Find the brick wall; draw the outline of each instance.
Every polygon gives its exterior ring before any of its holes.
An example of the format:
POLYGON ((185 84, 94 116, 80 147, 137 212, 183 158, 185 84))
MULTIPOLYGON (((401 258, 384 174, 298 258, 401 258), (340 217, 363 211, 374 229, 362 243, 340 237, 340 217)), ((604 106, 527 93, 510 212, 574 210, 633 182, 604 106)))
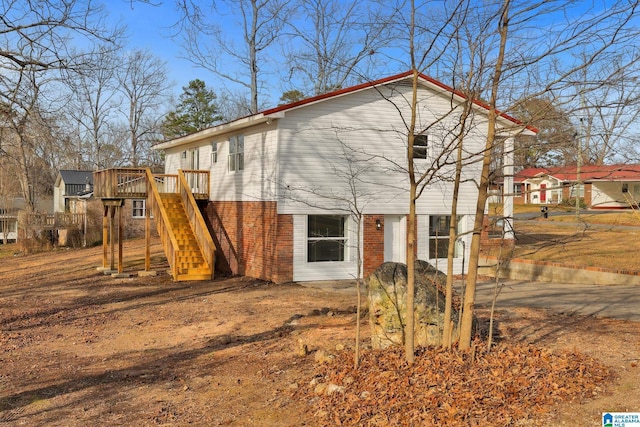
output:
POLYGON ((234 202, 216 201, 208 203, 204 210, 205 216, 213 235, 217 248, 217 258, 216 269, 242 275, 273 281, 277 283, 291 281, 293 277, 293 221, 291 215, 278 215, 276 202, 234 202))
POLYGON ((381 265, 384 261, 384 215, 363 215, 363 276, 365 278, 381 265), (380 221, 381 227, 380 231, 376 227, 376 220, 380 221))

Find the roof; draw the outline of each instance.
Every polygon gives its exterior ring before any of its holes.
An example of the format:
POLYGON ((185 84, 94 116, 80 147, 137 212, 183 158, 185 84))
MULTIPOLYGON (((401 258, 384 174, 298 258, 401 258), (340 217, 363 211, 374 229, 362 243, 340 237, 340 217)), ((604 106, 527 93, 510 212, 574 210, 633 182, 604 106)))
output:
MULTIPOLYGON (((614 164, 616 165, 582 165, 580 169, 580 181, 640 181, 640 165, 614 164)), ((564 166, 541 168, 531 168, 525 169, 517 173, 514 177, 514 182, 519 182, 536 177, 543 176, 550 176, 564 182, 573 182, 578 181, 578 169, 576 165, 564 166)))
POLYGON ((84 185, 88 183, 93 186, 93 171, 64 170, 60 170, 59 173, 62 179, 66 185, 84 185))
MULTIPOLYGON (((399 81, 410 79, 413 75, 413 71, 406 72, 327 93, 315 96, 291 103, 265 110, 259 113, 214 126, 194 133, 156 144, 153 148, 158 149, 163 149, 196 141, 208 137, 227 132, 244 128, 258 124, 271 122, 270 120, 284 117, 285 112, 291 110, 371 88, 399 81)), ((420 80, 434 89, 454 95, 462 99, 467 99, 467 95, 424 74, 419 73, 420 80)), ((530 132, 536 133, 539 131, 534 127, 525 125, 515 118, 498 111, 499 117, 518 125, 524 126, 530 132)), ((474 104, 484 109, 490 109, 487 104, 474 100, 474 104)))

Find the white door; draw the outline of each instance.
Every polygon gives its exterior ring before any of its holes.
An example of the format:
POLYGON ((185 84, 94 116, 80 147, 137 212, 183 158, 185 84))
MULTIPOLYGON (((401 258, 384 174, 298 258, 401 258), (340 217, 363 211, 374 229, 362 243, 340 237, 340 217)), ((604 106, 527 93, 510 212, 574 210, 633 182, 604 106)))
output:
POLYGON ((406 263, 406 216, 388 215, 384 215, 384 262, 397 262, 406 263))

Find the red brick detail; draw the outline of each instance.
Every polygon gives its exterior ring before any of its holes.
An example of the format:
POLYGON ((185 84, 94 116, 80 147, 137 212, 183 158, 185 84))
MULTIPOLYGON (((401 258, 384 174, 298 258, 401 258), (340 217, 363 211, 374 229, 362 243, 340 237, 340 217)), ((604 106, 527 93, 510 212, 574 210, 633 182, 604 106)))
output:
POLYGON ((363 277, 366 277, 378 268, 384 261, 384 215, 363 215, 363 277), (376 228, 379 220, 380 229, 376 228))
POLYGON ((217 248, 217 258, 216 269, 229 271, 234 274, 243 275, 280 283, 293 280, 293 219, 291 215, 277 215, 277 202, 250 202, 214 201, 208 203, 205 209, 207 220, 213 233, 217 248))

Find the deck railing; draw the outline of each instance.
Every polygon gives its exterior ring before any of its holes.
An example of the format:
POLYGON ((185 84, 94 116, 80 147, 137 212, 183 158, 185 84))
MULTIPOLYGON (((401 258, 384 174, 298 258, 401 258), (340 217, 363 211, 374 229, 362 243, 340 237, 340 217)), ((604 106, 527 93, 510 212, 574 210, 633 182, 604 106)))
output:
POLYGON ((147 169, 123 168, 113 168, 94 172, 94 196, 98 198, 146 198, 147 190, 147 169))
POLYGON ((189 176, 182 171, 178 171, 179 175, 179 192, 193 231, 204 258, 213 273, 215 258, 215 246, 203 217, 191 191, 191 186, 188 180, 189 176))
POLYGON ((60 229, 81 226, 84 222, 85 214, 79 213, 57 212, 53 214, 33 213, 26 215, 27 227, 31 229, 60 229))
POLYGON ((191 191, 195 199, 208 199, 210 192, 210 178, 209 171, 197 170, 181 170, 181 171, 185 178, 188 187, 191 191))
POLYGON ((178 175, 162 174, 153 174, 153 181, 157 189, 160 194, 171 193, 178 193, 178 175))
MULTIPOLYGON (((148 178, 146 173, 146 169, 124 168, 113 168, 94 172, 94 196, 98 198, 145 198, 147 194, 147 190, 146 183, 148 178)), ((190 188, 196 200, 208 200, 210 187, 209 171, 203 170, 183 170, 182 172, 185 176, 188 188, 190 188)), ((172 174, 153 174, 152 178, 160 193, 178 193, 178 175, 172 174)))
POLYGON ((178 265, 177 258, 179 246, 172 228, 171 228, 168 216, 162 204, 158 187, 155 183, 154 177, 148 168, 146 172, 147 191, 148 195, 147 200, 148 208, 153 212, 157 227, 157 230, 164 248, 165 252, 170 268, 172 276, 177 278, 178 270, 177 272, 178 265))

